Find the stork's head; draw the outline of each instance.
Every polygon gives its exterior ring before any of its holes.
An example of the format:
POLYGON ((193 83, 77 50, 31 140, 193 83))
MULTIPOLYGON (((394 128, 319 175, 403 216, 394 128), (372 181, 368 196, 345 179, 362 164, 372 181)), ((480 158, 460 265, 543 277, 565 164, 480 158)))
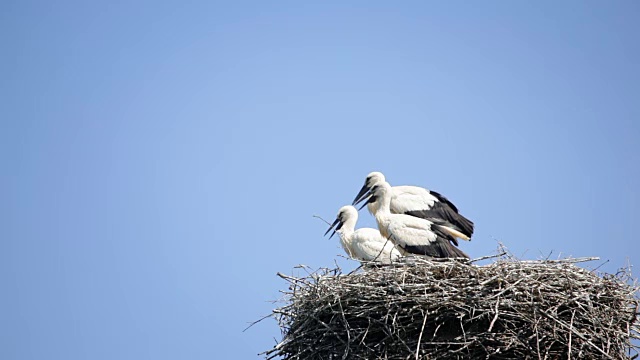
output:
POLYGON ((370 189, 370 195, 366 202, 362 206, 361 208, 369 204, 373 204, 375 209, 374 213, 383 205, 381 201, 387 201, 387 205, 388 207, 391 197, 391 187, 389 183, 384 181, 374 186, 370 189))
POLYGON ((363 186, 354 200, 352 205, 356 205, 362 201, 367 198, 367 196, 371 193, 371 189, 377 185, 385 182, 385 176, 380 172, 371 172, 366 176, 365 182, 363 186))
POLYGON ((355 223, 357 221, 358 213, 355 207, 349 205, 341 207, 336 218, 336 219, 330 227, 325 233, 325 237, 335 226, 335 229, 331 235, 329 239, 331 239, 337 231, 339 231, 345 223, 351 220, 355 223))
POLYGON ((385 176, 380 172, 372 172, 367 175, 367 177, 365 183, 371 187, 377 185, 386 181, 385 176))

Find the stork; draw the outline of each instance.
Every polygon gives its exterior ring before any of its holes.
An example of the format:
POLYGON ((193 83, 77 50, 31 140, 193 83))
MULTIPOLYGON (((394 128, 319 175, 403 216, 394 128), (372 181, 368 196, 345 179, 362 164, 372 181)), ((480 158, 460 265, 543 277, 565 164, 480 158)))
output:
POLYGON ((403 250, 409 253, 441 258, 469 258, 469 256, 452 244, 457 244, 455 236, 465 239, 463 235, 448 226, 447 222, 437 219, 429 220, 404 214, 391 214, 390 205, 392 197, 392 188, 387 182, 383 182, 371 188, 371 195, 366 202, 373 204, 374 214, 381 234, 392 241, 403 250))
POLYGON ((355 226, 358 218, 358 212, 355 207, 348 205, 340 208, 336 219, 330 227, 325 233, 325 235, 335 228, 330 238, 337 232, 339 233, 341 245, 347 254, 352 258, 365 261, 373 261, 387 264, 398 259, 402 255, 399 249, 390 241, 381 235, 378 230, 370 228, 362 228, 355 230, 355 226))
MULTIPOLYGON (((404 214, 429 220, 434 219, 440 219, 446 221, 448 226, 463 235, 461 238, 465 240, 470 240, 474 230, 474 223, 459 213, 457 207, 445 197, 437 192, 420 187, 414 186, 395 186, 391 188, 391 196, 390 211, 394 214, 404 214)), ((367 196, 371 194, 371 189, 377 185, 386 182, 384 175, 379 172, 371 172, 367 177, 363 186, 351 205, 356 205, 366 199, 367 196)), ((375 212, 376 201, 367 205, 369 211, 374 215, 375 212)))

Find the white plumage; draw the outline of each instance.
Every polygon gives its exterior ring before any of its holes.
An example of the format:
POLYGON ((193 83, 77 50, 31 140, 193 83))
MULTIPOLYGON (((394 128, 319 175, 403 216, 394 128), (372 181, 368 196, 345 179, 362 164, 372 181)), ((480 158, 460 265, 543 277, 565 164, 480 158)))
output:
POLYGON ((378 230, 370 228, 362 228, 355 230, 355 226, 358 218, 358 212, 356 208, 348 205, 341 208, 338 213, 337 218, 325 234, 325 235, 335 227, 335 229, 330 238, 338 231, 341 244, 346 253, 351 257, 358 260, 369 261, 374 261, 387 264, 399 258, 402 254, 396 247, 393 242, 382 236, 378 230))
POLYGON ((373 205, 374 214, 381 234, 392 241, 403 250, 409 253, 441 258, 456 257, 468 258, 468 256, 451 243, 457 243, 452 233, 458 233, 455 229, 451 229, 445 221, 435 219, 429 220, 403 214, 391 214, 390 207, 392 195, 392 188, 387 182, 383 182, 373 187, 368 202, 373 205))
MULTIPOLYGON (((404 214, 429 220, 436 219, 447 221, 448 228, 455 230, 457 233, 451 233, 454 237, 459 237, 465 240, 469 240, 473 234, 474 226, 473 222, 460 214, 456 206, 445 197, 438 193, 421 187, 413 186, 396 186, 391 187, 390 212, 393 214, 404 214)), ((379 172, 371 172, 367 177, 363 186, 353 202, 353 206, 364 200, 370 195, 372 188, 386 182, 384 175, 379 172)), ((371 214, 375 214, 378 203, 374 202, 366 204, 371 214)))

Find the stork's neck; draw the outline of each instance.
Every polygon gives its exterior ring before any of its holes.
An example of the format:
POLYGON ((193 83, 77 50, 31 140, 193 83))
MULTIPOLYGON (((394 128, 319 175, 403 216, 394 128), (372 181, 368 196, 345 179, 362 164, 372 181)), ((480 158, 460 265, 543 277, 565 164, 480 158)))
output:
POLYGON ((369 203, 367 206, 368 211, 375 217, 379 207, 379 202, 375 201, 377 202, 369 203))
POLYGON ((390 194, 383 192, 379 197, 375 203, 377 205, 375 211, 374 215, 379 228, 381 233, 386 237, 388 236, 386 229, 389 223, 389 216, 391 215, 390 208, 390 194))
POLYGON ((351 249, 353 231, 346 233, 341 229, 339 232, 341 245, 344 250, 349 256, 353 258, 354 256, 351 249))
POLYGON ((377 201, 379 204, 377 211, 377 213, 380 213, 384 215, 390 214, 391 193, 386 188, 385 190, 380 192, 380 196, 378 200, 377 201))
POLYGON ((355 229, 355 225, 357 221, 357 214, 356 217, 350 217, 345 220, 342 225, 339 231, 340 239, 341 244, 344 250, 348 253, 351 258, 353 255, 351 252, 351 246, 355 229))
POLYGON ((355 231, 355 227, 357 220, 357 218, 351 217, 344 220, 343 225, 342 225, 340 230, 341 234, 349 235, 353 233, 355 231))

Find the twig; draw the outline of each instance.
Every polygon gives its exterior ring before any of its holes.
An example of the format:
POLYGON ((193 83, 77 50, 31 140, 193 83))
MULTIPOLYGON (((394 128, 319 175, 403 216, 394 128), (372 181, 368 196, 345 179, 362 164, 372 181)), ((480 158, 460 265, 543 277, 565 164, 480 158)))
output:
POLYGON ((570 325, 568 343, 568 360, 571 360, 572 344, 572 343, 573 323, 575 314, 575 310, 573 311, 572 312, 572 316, 570 321, 570 325))
POLYGON ((425 313, 423 319, 423 321, 420 333, 418 338, 415 355, 415 359, 417 360, 419 359, 419 355, 420 345, 424 330, 427 319, 428 313, 425 313))
POLYGON ((331 223, 327 221, 321 217, 317 215, 313 215, 312 217, 317 218, 321 220, 327 224, 327 225, 331 226, 331 223))
POLYGON ((244 332, 256 324, 264 320, 265 319, 273 316, 273 313, 266 315, 259 319, 250 323, 242 332, 244 332))
POLYGON ((606 264, 611 260, 608 259, 605 261, 597 267, 596 268, 591 271, 595 271, 594 272, 596 271, 601 267, 606 264))
POLYGON ((498 296, 496 301, 495 308, 495 315, 490 324, 489 329, 488 327, 488 331, 490 334, 495 323, 498 318, 499 314, 499 308, 498 310, 500 300, 500 296, 498 296))
POLYGON ((473 263, 488 259, 497 258, 501 257, 507 254, 507 252, 500 252, 502 253, 491 255, 485 256, 473 259, 469 261, 469 263, 473 263))

